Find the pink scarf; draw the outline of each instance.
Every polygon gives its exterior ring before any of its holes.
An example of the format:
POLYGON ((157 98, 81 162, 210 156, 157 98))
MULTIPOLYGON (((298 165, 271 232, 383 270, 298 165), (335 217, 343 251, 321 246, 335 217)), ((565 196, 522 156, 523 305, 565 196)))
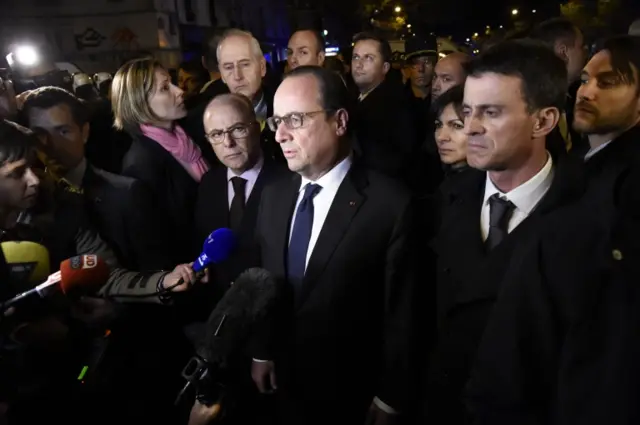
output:
POLYGON ((197 182, 200 182, 201 178, 209 169, 209 165, 203 157, 199 147, 194 143, 180 126, 176 124, 172 132, 153 126, 143 124, 139 126, 143 135, 155 141, 173 156, 197 182))

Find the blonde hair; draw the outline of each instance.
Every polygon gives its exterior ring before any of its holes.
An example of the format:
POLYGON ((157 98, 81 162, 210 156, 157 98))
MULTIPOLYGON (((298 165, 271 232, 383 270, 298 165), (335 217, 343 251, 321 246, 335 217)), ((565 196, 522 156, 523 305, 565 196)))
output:
POLYGON ((253 36, 251 32, 246 31, 235 28, 232 28, 224 32, 218 44, 216 51, 216 56, 218 60, 218 63, 220 63, 220 54, 221 48, 223 44, 228 38, 235 37, 240 37, 249 39, 251 45, 251 49, 253 54, 256 58, 263 58, 263 53, 261 49, 259 41, 253 36))
POLYGON ((113 79, 111 89, 111 100, 114 117, 114 128, 121 130, 135 130, 140 125, 159 120, 148 105, 148 97, 154 88, 155 72, 158 68, 163 68, 161 64, 152 58, 138 58, 125 63, 117 72, 113 79))

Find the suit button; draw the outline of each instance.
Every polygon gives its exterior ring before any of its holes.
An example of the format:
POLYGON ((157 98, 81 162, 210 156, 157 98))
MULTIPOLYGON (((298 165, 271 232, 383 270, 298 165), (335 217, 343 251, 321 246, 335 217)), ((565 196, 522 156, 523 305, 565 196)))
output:
POLYGON ((619 261, 620 261, 623 259, 623 255, 621 251, 617 249, 614 249, 612 252, 612 256, 614 260, 619 261))
POLYGON ((443 269, 443 272, 449 274, 450 272, 450 268, 447 267, 443 269))

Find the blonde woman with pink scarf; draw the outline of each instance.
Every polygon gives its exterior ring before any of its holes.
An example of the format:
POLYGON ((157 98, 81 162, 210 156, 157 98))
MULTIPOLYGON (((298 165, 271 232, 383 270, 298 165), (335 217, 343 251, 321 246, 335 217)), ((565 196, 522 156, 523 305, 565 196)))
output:
POLYGON ((157 201, 157 210, 164 227, 157 230, 166 236, 166 242, 172 258, 177 263, 193 261, 202 242, 193 240, 193 211, 199 182, 209 166, 201 151, 177 121, 185 117, 187 113, 184 103, 183 90, 172 84, 170 74, 158 63, 149 57, 128 62, 120 68, 113 79, 111 100, 115 119, 114 124, 116 128, 128 131, 133 136, 133 142, 123 161, 122 174, 135 178, 145 183, 157 201))

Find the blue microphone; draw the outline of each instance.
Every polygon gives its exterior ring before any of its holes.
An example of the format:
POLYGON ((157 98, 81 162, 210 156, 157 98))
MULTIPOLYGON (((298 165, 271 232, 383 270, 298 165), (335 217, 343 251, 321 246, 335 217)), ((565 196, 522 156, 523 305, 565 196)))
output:
POLYGON ((206 267, 212 264, 216 264, 224 261, 229 258, 236 246, 236 238, 232 230, 225 228, 220 228, 211 233, 204 242, 202 252, 194 263, 192 268, 196 274, 202 273, 206 267))

